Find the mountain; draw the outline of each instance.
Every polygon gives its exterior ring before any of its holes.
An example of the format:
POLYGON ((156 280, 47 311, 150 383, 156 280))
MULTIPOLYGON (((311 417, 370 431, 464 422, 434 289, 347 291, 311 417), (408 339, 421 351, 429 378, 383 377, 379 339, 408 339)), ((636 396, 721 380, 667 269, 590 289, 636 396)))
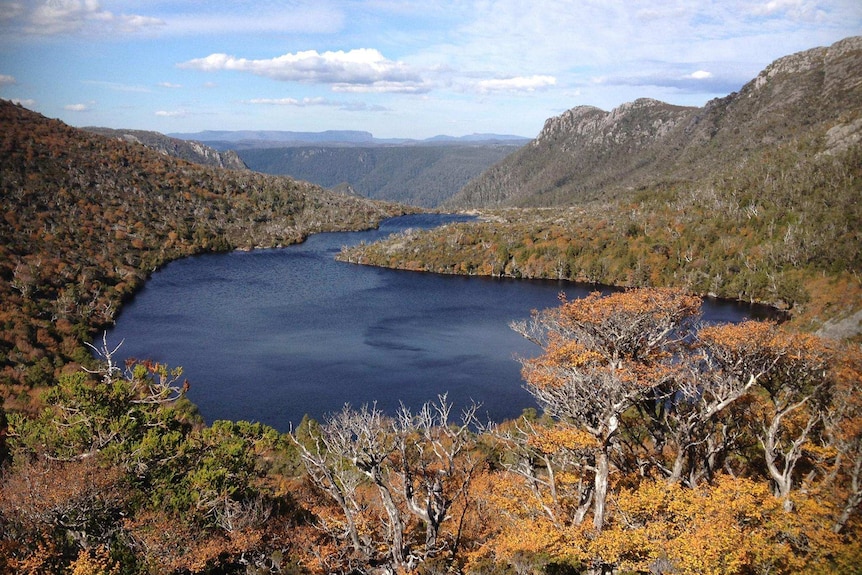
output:
POLYGON ((275 143, 279 145, 317 143, 369 144, 374 141, 372 134, 364 131, 338 130, 332 130, 320 132, 308 132, 261 130, 242 130, 238 131, 216 130, 208 130, 194 133, 173 133, 168 135, 175 138, 186 140, 194 140, 209 143, 213 141, 221 150, 221 146, 232 144, 237 147, 264 147, 271 146, 275 143))
POLYGON ((547 120, 540 134, 534 140, 469 183, 448 203, 446 207, 531 206, 571 205, 599 199, 621 198, 648 187, 701 180, 719 171, 743 164, 751 155, 791 141, 810 140, 823 151, 847 146, 848 142, 859 141, 862 128, 862 37, 851 37, 831 45, 780 58, 765 69, 738 92, 709 102, 703 107, 680 107, 649 99, 635 100, 609 112, 583 105, 547 120))
POLYGON ((500 143, 523 144, 530 140, 521 136, 485 133, 467 135, 459 137, 440 135, 425 139, 393 138, 376 138, 369 131, 331 130, 319 132, 308 132, 261 130, 220 131, 209 130, 193 133, 172 133, 167 135, 178 139, 199 141, 219 150, 263 148, 316 145, 331 146, 413 146, 446 144, 489 145, 500 143))
POLYGON ((327 191, 310 183, 243 170, 230 170, 199 165, 168 156, 141 144, 76 129, 0 99, 0 201, 3 217, 0 227, 0 315, 4 323, 0 335, 0 388, 9 407, 26 409, 27 393, 53 380, 61 366, 73 367, 91 356, 84 343, 111 323, 119 308, 155 269, 172 260, 201 252, 283 245, 302 241, 309 233, 372 228, 383 218, 404 213, 405 207, 327 191))
POLYGON ((196 141, 191 141, 170 137, 157 132, 136 130, 126 130, 97 127, 85 127, 84 130, 104 136, 121 140, 126 142, 142 144, 163 154, 199 164, 223 168, 242 170, 247 168, 237 154, 231 150, 220 151, 196 141))
POLYGON ((311 146, 238 150, 239 156, 251 169, 265 173, 286 175, 330 188, 347 184, 357 193, 366 197, 431 208, 435 207, 455 194, 468 182, 480 174, 487 168, 518 149, 518 143, 502 142, 493 144, 440 143, 436 145, 352 147, 336 146, 311 146))
POLYGON ((862 168, 862 38, 856 37, 777 60, 739 91, 700 108, 675 106, 649 99, 636 100, 608 112, 592 107, 577 107, 547 121, 538 137, 470 182, 443 208, 481 208, 481 219, 345 250, 339 257, 346 261, 447 273, 566 280, 627 287, 674 286, 695 294, 769 304, 788 311, 793 322, 805 329, 821 329, 835 337, 862 338, 862 168))
MULTIPOLYGON (((422 140, 400 139, 380 139, 365 131, 335 130, 319 132, 269 131, 211 131, 192 133, 178 133, 169 135, 198 147, 207 146, 224 154, 237 154, 239 160, 253 170, 270 174, 290 176, 329 188, 348 187, 361 196, 432 208, 447 200, 486 169, 530 140, 519 136, 492 134, 474 134, 457 137, 441 135, 422 140)), ((160 142, 162 149, 171 149, 160 142)))

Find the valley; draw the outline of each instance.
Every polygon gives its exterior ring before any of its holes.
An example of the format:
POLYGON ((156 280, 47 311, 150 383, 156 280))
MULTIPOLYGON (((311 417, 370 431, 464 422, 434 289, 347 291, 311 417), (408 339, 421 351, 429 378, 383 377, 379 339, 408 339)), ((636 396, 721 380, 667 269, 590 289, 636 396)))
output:
POLYGON ((692 108, 642 98, 608 111, 580 105, 550 119, 531 142, 368 145, 368 132, 211 134, 223 139, 342 138, 352 145, 239 145, 235 153, 154 133, 74 127, 0 100, 0 494, 0 573, 65 575, 458 574, 464 575, 793 574, 855 573, 862 557, 862 286, 862 36, 780 58, 736 92, 692 108), (149 357, 149 345, 130 356, 106 334, 138 296, 154 347, 209 350, 238 370, 189 381, 180 358, 149 357), (479 359, 460 338, 497 349, 512 338, 529 351, 509 359, 521 378, 506 384, 513 396, 494 392, 502 376, 472 370, 479 359), (742 318, 702 325, 703 296, 772 305, 791 319, 782 323, 742 318), (200 403, 213 409, 249 395, 266 403, 244 419, 208 418, 191 399, 209 389, 222 395, 200 403), (471 213, 447 224, 388 229, 391 217, 428 212, 431 208, 471 213), (554 290, 585 281, 576 296, 502 292, 524 278, 540 278, 554 290), (333 187, 256 171, 251 164, 328 175, 333 187), (308 241, 293 253, 307 265, 336 271, 315 281, 278 248, 308 241), (222 263, 184 279, 170 274, 217 252, 222 263), (381 240, 355 243, 320 233, 376 229, 381 240), (475 397, 483 389, 504 404, 492 423, 475 397), (315 418, 298 414, 320 396, 330 400, 315 418), (166 277, 160 299, 147 298, 145 283, 166 277), (472 301, 467 283, 486 283, 494 289, 472 301), (431 396, 402 402, 409 381, 431 396), (311 367, 275 363, 293 353, 311 360, 311 367), (409 276, 405 288, 371 305, 389 286, 409 276), (225 292, 214 304, 198 290, 225 292), (275 292, 271 284, 293 284, 293 292, 275 292), (232 337, 252 342, 244 352, 232 337))

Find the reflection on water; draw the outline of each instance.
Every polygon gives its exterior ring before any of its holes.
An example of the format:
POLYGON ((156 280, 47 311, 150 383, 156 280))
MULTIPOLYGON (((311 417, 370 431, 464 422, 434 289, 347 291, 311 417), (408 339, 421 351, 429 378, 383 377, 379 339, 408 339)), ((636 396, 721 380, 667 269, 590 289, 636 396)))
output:
MULTIPOLYGON (((560 290, 572 297, 586 294, 591 288, 565 282, 469 278, 380 269, 336 262, 333 257, 343 245, 373 240, 404 228, 432 227, 457 216, 419 215, 387 220, 378 231, 317 234, 302 244, 281 249, 198 256, 174 262, 153 275, 141 292, 122 311, 108 343, 126 339, 119 353, 125 357, 147 358, 182 367, 192 386, 189 394, 208 422, 218 419, 243 419, 263 422, 283 431, 298 423, 305 413, 319 419, 349 403, 355 406, 372 403, 392 414, 401 402, 414 408, 446 392, 457 408, 474 400, 482 404, 480 412, 497 421, 519 415, 524 408, 536 405, 523 387, 516 357, 534 355, 538 350, 507 327, 510 321, 528 318, 531 310, 556 306, 560 290)), ((704 318, 716 321, 736 321, 752 311, 750 307, 722 302, 706 302, 704 318)))

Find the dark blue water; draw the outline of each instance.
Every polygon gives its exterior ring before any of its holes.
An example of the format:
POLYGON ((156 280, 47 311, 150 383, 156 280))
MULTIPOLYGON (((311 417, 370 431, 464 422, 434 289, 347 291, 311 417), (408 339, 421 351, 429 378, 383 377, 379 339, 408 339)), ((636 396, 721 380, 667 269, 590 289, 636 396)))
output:
MULTIPOLYGON (((394 414, 401 402, 413 409, 445 392, 458 410, 473 400, 482 404, 482 415, 497 421, 516 416, 535 403, 523 388, 517 356, 533 356, 540 350, 509 329, 508 322, 528 318, 531 310, 557 306, 560 290, 573 297, 594 289, 566 282, 470 278, 390 270, 335 262, 334 257, 343 245, 371 241, 408 227, 433 227, 455 216, 419 215, 384 221, 379 230, 366 232, 317 234, 300 245, 279 249, 198 256, 174 262, 154 274, 139 294, 124 308, 107 340, 113 345, 125 339, 118 356, 146 358, 182 368, 191 385, 189 395, 208 422, 218 419, 261 421, 283 431, 298 423, 306 412, 317 420, 349 403, 355 407, 375 402, 384 411, 394 414)), ((706 302, 704 318, 713 321, 736 321, 754 312, 751 307, 727 303, 706 302)))

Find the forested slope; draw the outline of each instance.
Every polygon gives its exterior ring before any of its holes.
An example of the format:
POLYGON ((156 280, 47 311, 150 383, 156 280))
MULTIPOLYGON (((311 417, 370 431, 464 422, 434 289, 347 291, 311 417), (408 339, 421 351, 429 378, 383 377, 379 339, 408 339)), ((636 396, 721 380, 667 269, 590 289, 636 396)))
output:
POLYGON ((502 143, 464 144, 441 144, 430 145, 375 146, 371 147, 349 146, 297 146, 277 148, 239 150, 239 155, 250 168, 264 173, 289 175, 296 178, 313 182, 329 189, 346 183, 361 196, 431 208, 437 206, 450 198, 466 184, 496 162, 518 149, 518 145, 502 143))
POLYGON ((861 334, 862 287, 858 278, 862 265, 862 75, 862 37, 776 60, 738 93, 712 102, 702 109, 680 108, 650 100, 639 100, 608 113, 592 108, 577 108, 547 122, 541 136, 466 186, 449 206, 482 207, 483 221, 399 237, 377 245, 360 246, 341 255, 345 261, 452 273, 564 279, 627 286, 676 286, 694 293, 772 304, 792 311, 799 324, 815 329, 830 321, 847 319, 841 336, 861 334), (508 205, 558 206, 539 209, 500 209, 508 205))
POLYGON ((128 298, 152 271, 169 260, 204 251, 283 245, 300 241, 310 232, 371 227, 382 218, 404 209, 366 200, 335 195, 313 185, 281 177, 204 167, 168 157, 140 144, 126 143, 72 128, 4 101, 0 103, 0 191, 4 215, 0 227, 0 298, 3 330, 0 336, 0 377, 7 402, 27 401, 27 390, 49 383, 59 371, 90 356, 82 344, 112 320, 124 298, 128 298))

